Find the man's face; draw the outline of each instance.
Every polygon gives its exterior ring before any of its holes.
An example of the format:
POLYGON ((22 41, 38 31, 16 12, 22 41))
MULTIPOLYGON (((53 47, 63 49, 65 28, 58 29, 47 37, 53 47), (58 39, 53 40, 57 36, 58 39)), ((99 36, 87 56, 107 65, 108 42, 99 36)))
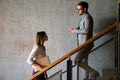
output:
POLYGON ((84 8, 80 5, 77 6, 77 11, 79 15, 81 15, 86 12, 86 8, 84 8))

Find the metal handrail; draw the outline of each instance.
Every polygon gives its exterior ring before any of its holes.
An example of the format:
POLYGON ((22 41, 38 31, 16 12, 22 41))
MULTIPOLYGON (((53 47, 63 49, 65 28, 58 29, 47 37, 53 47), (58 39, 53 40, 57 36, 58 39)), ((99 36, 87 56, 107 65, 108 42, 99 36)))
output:
POLYGON ((115 24, 111 25, 107 28, 102 31, 93 37, 88 40, 84 43, 77 47, 73 49, 69 52, 67 53, 63 56, 57 60, 50 64, 46 67, 42 69, 42 70, 31 76, 26 80, 32 80, 33 79, 44 72, 50 69, 64 60, 75 53, 79 50, 83 48, 84 47, 97 39, 106 34, 112 30, 118 27, 118 24, 117 23, 113 23, 115 24))
MULTIPOLYGON (((115 39, 114 38, 113 36, 112 38, 108 40, 96 47, 92 49, 89 53, 89 54, 95 51, 102 46, 105 45, 115 39)), ((67 70, 65 70, 61 73, 63 74, 67 72, 67 70)), ((77 65, 72 65, 72 68, 76 66, 77 65)))

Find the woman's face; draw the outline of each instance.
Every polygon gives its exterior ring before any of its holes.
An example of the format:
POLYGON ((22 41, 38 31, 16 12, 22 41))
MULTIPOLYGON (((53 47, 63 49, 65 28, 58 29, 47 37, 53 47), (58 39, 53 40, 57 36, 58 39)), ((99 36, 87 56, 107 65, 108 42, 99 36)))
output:
POLYGON ((44 41, 47 41, 48 39, 47 33, 43 38, 44 41))

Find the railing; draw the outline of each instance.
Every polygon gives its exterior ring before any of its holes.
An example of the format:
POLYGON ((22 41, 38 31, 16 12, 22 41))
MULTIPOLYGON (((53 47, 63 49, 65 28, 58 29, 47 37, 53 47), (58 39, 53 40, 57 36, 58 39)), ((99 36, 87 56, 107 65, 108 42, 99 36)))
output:
POLYGON ((64 60, 78 51, 87 45, 99 38, 112 30, 118 27, 118 25, 119 24, 115 23, 114 24, 105 29, 93 37, 91 38, 81 45, 75 48, 69 52, 67 53, 63 56, 57 60, 50 64, 46 67, 37 73, 29 77, 28 80, 32 80, 33 79, 44 72, 50 69, 64 60))
MULTIPOLYGON (((115 38, 113 36, 112 38, 108 40, 94 48, 89 52, 89 54, 95 51, 101 47, 114 40, 115 38)), ((63 74, 67 72, 68 71, 66 70, 61 73, 63 74)), ((72 68, 76 66, 77 65, 72 65, 72 68)))
POLYGON ((47 80, 56 80, 57 77, 57 80, 62 80, 62 69, 58 71, 49 77, 48 78, 47 80))

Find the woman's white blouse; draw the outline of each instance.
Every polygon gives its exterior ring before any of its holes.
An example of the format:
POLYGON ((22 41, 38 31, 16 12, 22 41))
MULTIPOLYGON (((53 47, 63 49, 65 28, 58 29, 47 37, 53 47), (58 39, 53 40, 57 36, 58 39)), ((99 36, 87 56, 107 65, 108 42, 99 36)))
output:
MULTIPOLYGON (((40 58, 46 56, 46 54, 45 50, 43 46, 33 46, 33 48, 27 59, 28 64, 32 65, 34 62, 35 59, 40 58)), ((34 66, 32 66, 32 67, 33 67, 34 66)), ((34 67, 34 69, 35 69, 35 68, 34 67)))

